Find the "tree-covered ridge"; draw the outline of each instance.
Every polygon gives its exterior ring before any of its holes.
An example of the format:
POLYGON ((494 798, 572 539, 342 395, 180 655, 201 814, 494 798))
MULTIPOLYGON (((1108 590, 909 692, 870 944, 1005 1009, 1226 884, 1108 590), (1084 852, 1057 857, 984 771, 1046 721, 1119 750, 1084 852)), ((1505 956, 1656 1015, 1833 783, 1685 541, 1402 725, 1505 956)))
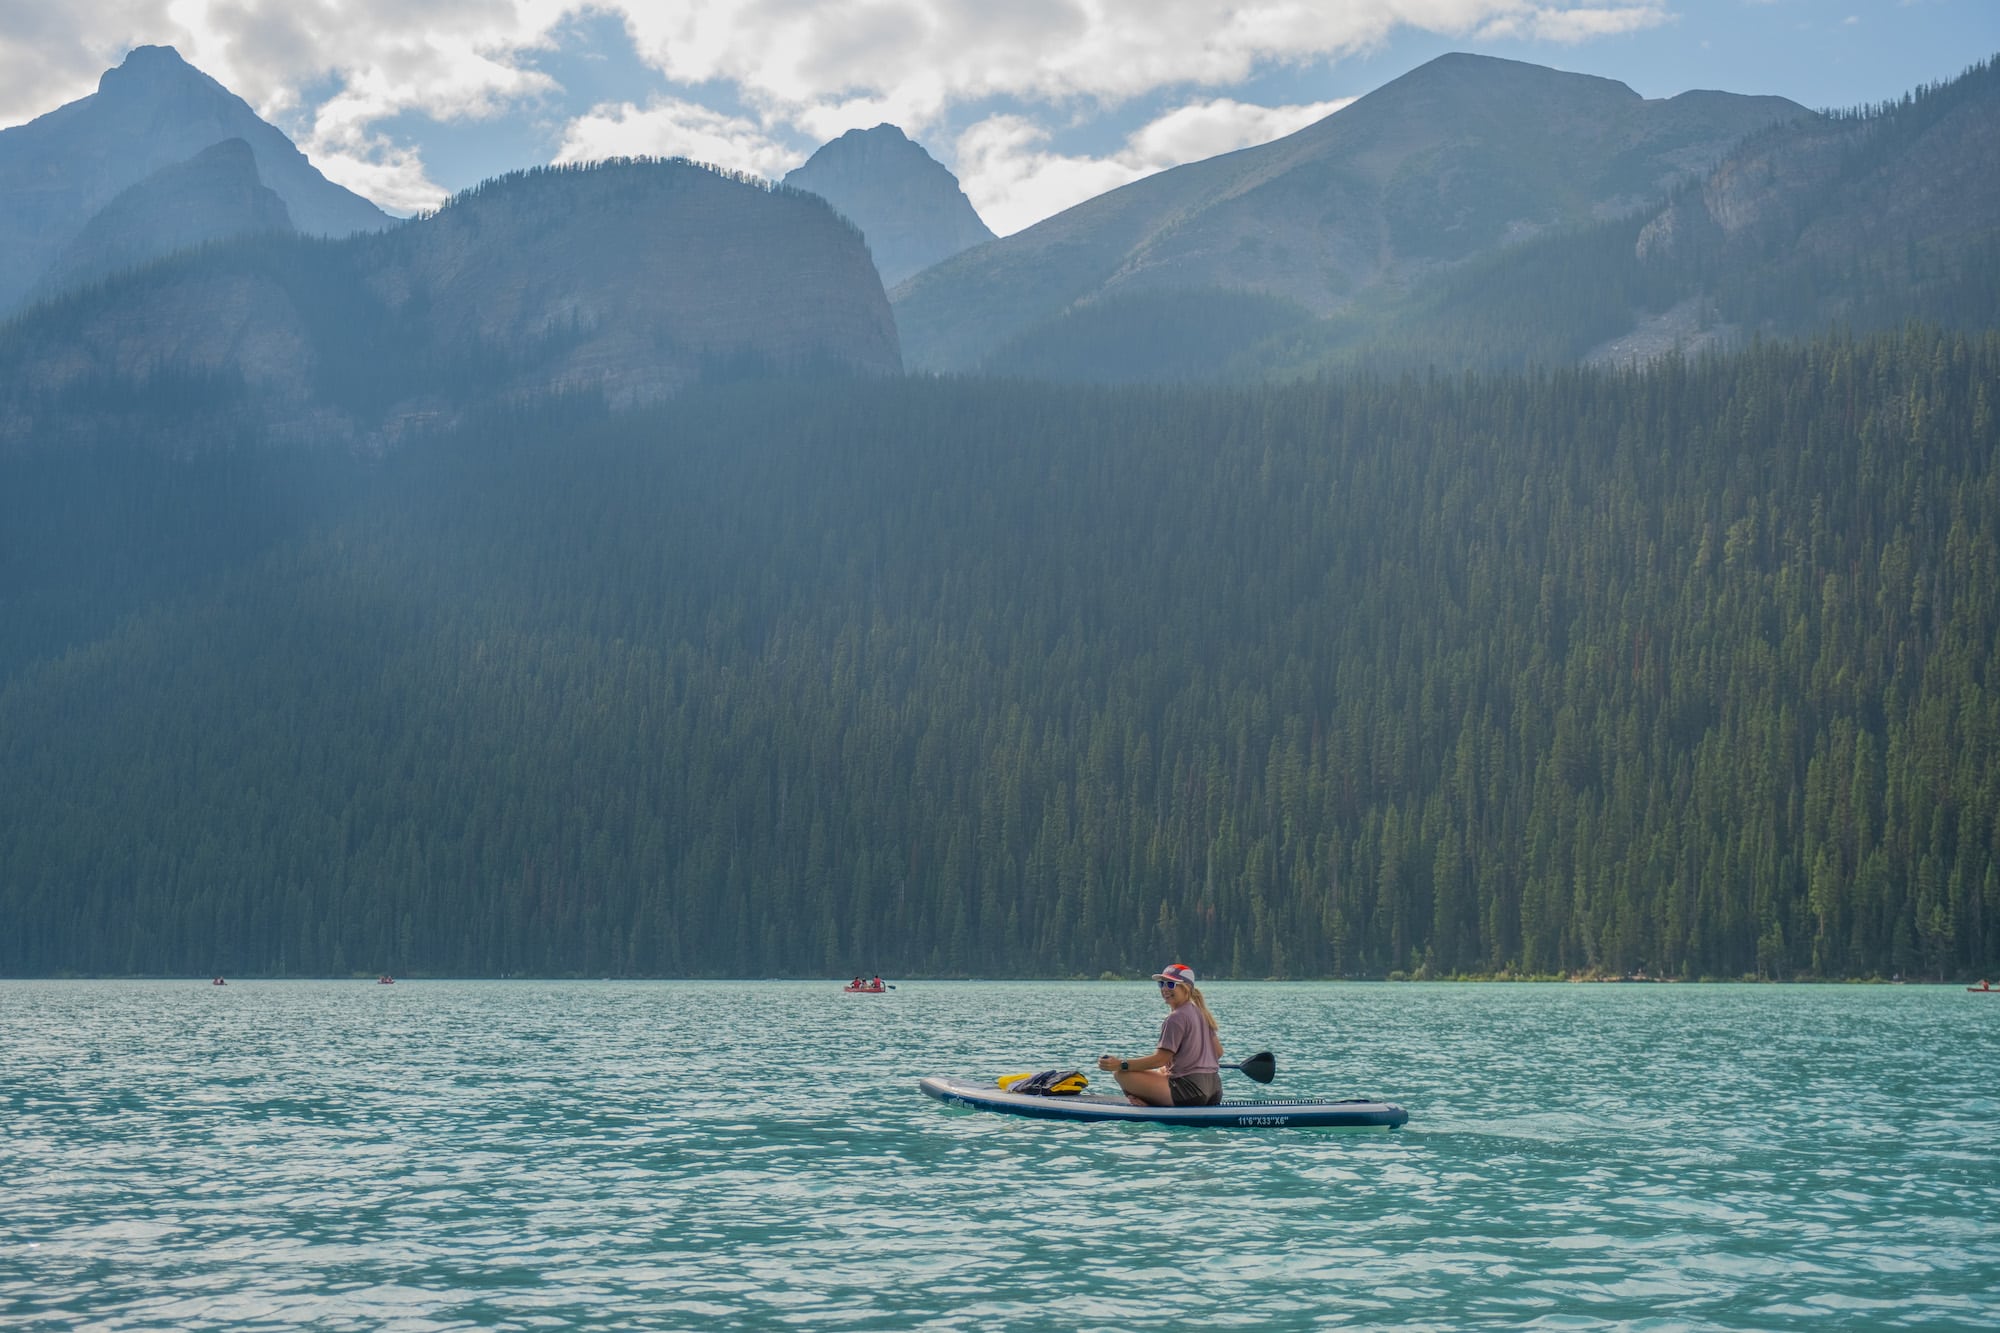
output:
POLYGON ((707 390, 657 414, 500 423, 387 462, 358 504, 93 646, 42 662, 1 688, 0 972, 851 974, 1091 974, 1183 957, 1220 976, 1637 970, 1690 976, 1946 974, 2000 970, 2000 430, 2000 338, 1913 332, 1618 373, 1340 383, 1237 391, 1093 390, 925 381, 707 390))

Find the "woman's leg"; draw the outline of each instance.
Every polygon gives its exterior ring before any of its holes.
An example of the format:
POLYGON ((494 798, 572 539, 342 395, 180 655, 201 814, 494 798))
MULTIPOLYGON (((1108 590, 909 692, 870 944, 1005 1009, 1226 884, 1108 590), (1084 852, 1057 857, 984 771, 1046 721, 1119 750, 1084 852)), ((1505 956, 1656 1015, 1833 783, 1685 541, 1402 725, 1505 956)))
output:
POLYGON ((1165 1073, 1156 1071, 1120 1071, 1113 1074, 1120 1087, 1136 1105, 1169 1106, 1173 1104, 1169 1078, 1165 1073))

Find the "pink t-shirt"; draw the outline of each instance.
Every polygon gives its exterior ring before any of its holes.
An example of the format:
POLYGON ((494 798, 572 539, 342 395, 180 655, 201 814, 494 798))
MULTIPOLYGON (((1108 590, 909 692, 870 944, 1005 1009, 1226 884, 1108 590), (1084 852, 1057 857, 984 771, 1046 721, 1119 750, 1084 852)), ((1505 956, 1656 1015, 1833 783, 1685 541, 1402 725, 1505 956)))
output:
POLYGON ((1171 1053, 1174 1057, 1168 1072, 1169 1078, 1199 1073, 1219 1073, 1216 1043, 1199 1009, 1192 1003, 1185 1003, 1169 1012, 1162 1024, 1158 1047, 1171 1053))

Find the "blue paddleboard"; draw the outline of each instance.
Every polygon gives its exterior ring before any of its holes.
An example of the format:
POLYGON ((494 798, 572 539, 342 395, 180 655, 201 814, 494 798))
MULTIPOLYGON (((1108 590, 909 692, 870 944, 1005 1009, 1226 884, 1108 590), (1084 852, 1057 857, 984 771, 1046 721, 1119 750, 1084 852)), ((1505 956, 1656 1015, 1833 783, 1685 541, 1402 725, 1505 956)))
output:
POLYGON ((1106 1121, 1232 1128, 1332 1127, 1395 1129, 1408 1121, 1408 1111, 1394 1104, 1360 1099, 1340 1101, 1294 1100, 1227 1101, 1213 1106, 1151 1107, 1133 1106, 1121 1096, 1040 1096, 1009 1093, 991 1085, 958 1079, 931 1077, 920 1080, 921 1091, 950 1105, 1033 1118, 1099 1122, 1106 1121))

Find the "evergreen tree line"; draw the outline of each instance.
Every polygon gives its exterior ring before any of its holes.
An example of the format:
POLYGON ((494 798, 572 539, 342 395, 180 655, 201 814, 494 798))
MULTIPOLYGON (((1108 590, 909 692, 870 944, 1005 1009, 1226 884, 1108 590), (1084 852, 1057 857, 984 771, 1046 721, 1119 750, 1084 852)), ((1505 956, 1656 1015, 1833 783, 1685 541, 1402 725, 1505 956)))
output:
MULTIPOLYGON (((180 974, 1082 975, 1149 970, 1171 955, 1219 976, 1633 973, 1695 977, 1945 976, 2000 973, 2000 429, 2000 337, 1912 329, 1619 373, 1588 371, 1208 389, 1097 389, 925 380, 712 386, 653 413, 615 416, 566 406, 490 421, 354 472, 289 535, 206 556, 107 634, 36 655, 0 679, 0 974, 180 974)), ((81 544, 39 598, 88 597, 110 552, 81 544)), ((239 467, 244 521, 259 514, 269 459, 229 454, 212 473, 239 467)))

